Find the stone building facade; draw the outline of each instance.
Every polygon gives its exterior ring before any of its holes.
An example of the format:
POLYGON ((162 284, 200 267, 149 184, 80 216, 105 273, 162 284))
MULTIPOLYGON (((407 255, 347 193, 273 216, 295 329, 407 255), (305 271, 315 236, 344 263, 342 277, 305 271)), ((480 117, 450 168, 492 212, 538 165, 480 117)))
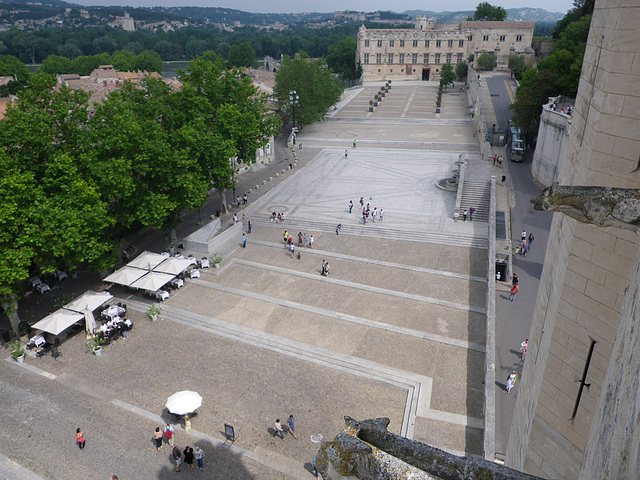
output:
POLYGON ((543 106, 543 110, 541 115, 535 151, 533 157, 531 169, 534 180, 542 185, 547 186, 559 181, 559 176, 561 168, 560 162, 565 158, 565 152, 568 142, 571 120, 571 115, 557 109, 552 108, 555 99, 551 98, 549 103, 543 106))
MULTIPOLYGON (((506 460, 507 466, 549 478, 592 480, 638 478, 640 458, 640 398, 638 394, 640 370, 640 339, 638 334, 640 238, 633 231, 582 223, 557 212, 553 220, 529 338, 530 342, 509 439, 506 460)), ((596 0, 573 117, 558 180, 563 185, 635 188, 640 188, 640 86, 640 4, 635 0, 596 0)))
POLYGON ((441 24, 429 19, 424 15, 416 15, 413 29, 367 29, 364 25, 360 27, 357 36, 356 62, 360 62, 363 70, 363 81, 402 80, 431 80, 438 79, 441 66, 447 62, 453 66, 467 60, 471 54, 475 58, 482 53, 496 54, 498 67, 506 69, 509 54, 523 55, 528 63, 533 62, 534 53, 532 45, 534 22, 491 22, 465 21, 454 24, 441 24))

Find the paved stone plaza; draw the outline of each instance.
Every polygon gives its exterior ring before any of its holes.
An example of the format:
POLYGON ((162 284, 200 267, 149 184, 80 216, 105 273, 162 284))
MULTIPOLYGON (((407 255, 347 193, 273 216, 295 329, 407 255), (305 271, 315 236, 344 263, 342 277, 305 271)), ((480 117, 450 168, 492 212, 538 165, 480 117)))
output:
POLYGON ((437 84, 412 82, 394 86, 376 112, 368 112, 368 101, 378 88, 369 86, 348 91, 327 120, 301 130, 297 141, 303 145, 298 154, 310 156, 306 166, 286 173, 287 177, 245 210, 253 226, 246 249, 238 248, 216 269, 203 270, 201 278, 191 280, 164 303, 160 321, 150 322, 144 316, 145 300, 114 287, 110 290, 131 309, 135 326, 128 338, 107 347, 99 358, 89 354, 81 334, 65 343, 63 358, 27 359, 24 369, 4 361, 2 372, 22 387, 13 389, 0 381, 1 394, 7 401, 2 416, 15 419, 14 434, 0 440, 0 452, 45 479, 104 478, 115 472, 122 478, 174 478, 168 447, 157 453, 151 442, 153 428, 171 417, 160 418, 167 396, 182 389, 197 390, 205 400, 190 432, 177 431, 178 445, 200 445, 205 451, 205 471, 188 472, 198 478, 243 479, 312 478, 309 465, 319 446, 309 441, 317 433, 330 440, 344 427, 343 415, 361 419, 384 416, 391 419, 389 430, 452 452, 482 455, 487 223, 452 221, 455 195, 435 188, 435 181, 450 176, 461 153, 479 178, 485 171, 469 116, 466 95, 456 89, 446 94, 441 119, 433 114, 437 84), (285 229, 295 236, 300 231, 315 235, 314 250, 302 249, 300 257, 290 257, 281 238, 285 229), (273 422, 295 414, 297 439, 272 437, 273 422), (385 212, 384 221, 362 225, 359 198, 385 212), (87 450, 79 452, 69 437, 78 425, 87 432, 87 450), (224 423, 234 424, 238 438, 231 450, 222 446, 224 423), (271 211, 286 213, 285 224, 268 221, 271 211), (330 277, 320 276, 322 259, 330 263, 330 277), (348 200, 354 201, 353 213, 348 214, 348 200), (334 234, 337 223, 343 224, 340 235, 334 234))

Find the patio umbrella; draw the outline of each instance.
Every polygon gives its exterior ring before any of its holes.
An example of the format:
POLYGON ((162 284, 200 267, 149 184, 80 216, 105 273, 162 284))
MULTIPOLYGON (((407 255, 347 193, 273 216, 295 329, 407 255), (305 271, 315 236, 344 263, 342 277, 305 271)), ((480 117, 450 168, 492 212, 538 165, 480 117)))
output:
POLYGON ((128 286, 141 277, 147 272, 141 269, 126 266, 107 276, 104 280, 105 282, 121 284, 122 285, 128 286))
POLYGON ((85 323, 86 331, 90 333, 94 333, 94 332, 97 328, 97 324, 95 320, 94 316, 92 312, 89 308, 85 308, 83 312, 85 319, 85 323))
POLYGON ((170 274, 155 272, 149 272, 141 277, 130 285, 131 287, 151 291, 156 291, 161 288, 167 283, 172 280, 176 276, 170 274))
POLYGON ((54 335, 58 335, 72 325, 77 322, 83 319, 85 315, 63 309, 59 309, 41 320, 32 326, 32 328, 50 333, 54 335))
POLYGON ((181 259, 174 257, 168 257, 161 263, 152 269, 155 272, 159 272, 166 273, 174 275, 178 275, 188 268, 193 262, 189 259, 181 259))
POLYGON ((195 412, 202 404, 202 397, 197 392, 191 391, 180 391, 169 397, 166 404, 166 408, 174 415, 186 415, 195 412))
POLYGON ((129 267, 133 267, 141 269, 151 270, 166 259, 166 257, 160 254, 145 251, 133 260, 126 265, 129 267))
POLYGON ((103 292, 87 291, 79 297, 67 304, 63 306, 63 308, 84 314, 84 310, 88 308, 92 312, 109 300, 113 296, 108 292, 103 292))

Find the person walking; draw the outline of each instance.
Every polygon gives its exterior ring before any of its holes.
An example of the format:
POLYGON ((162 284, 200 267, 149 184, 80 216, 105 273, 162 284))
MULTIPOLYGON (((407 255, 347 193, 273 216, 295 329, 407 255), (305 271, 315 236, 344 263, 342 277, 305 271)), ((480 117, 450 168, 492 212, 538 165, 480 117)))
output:
POLYGON ((178 446, 176 445, 175 444, 172 450, 172 455, 176 463, 176 471, 179 472, 180 470, 180 466, 182 462, 181 457, 182 455, 178 446))
POLYGON ((312 234, 309 239, 309 248, 312 249, 313 249, 314 239, 312 234))
POLYGON ((280 419, 276 419, 274 426, 274 432, 273 437, 277 436, 277 435, 281 436, 279 437, 284 440, 283 431, 283 429, 280 422, 280 419))
POLYGON ((322 263, 321 275, 324 276, 325 274, 326 266, 326 262, 323 258, 322 263))
POLYGON ((164 430, 164 435, 167 441, 168 445, 173 446, 174 442, 173 436, 174 432, 174 429, 168 422, 164 430))
POLYGON ((501 184, 504 185, 506 181, 506 175, 502 175, 501 180, 501 184))
POLYGON ((194 459, 194 453, 193 449, 189 446, 187 446, 184 451, 184 461, 187 466, 187 469, 190 469, 194 467, 193 463, 194 459))
POLYGON ((363 220, 363 224, 366 225, 366 221, 367 217, 366 211, 363 207, 362 216, 363 220))
POLYGON ((243 205, 247 206, 248 200, 247 194, 244 194, 243 197, 243 205))
POLYGON ((353 147, 354 149, 357 148, 356 139, 354 139, 353 142, 353 147))
POLYGON ((348 155, 348 150, 345 149, 345 153, 344 156, 345 160, 347 159, 348 155))
POLYGON ((329 276, 329 262, 326 262, 325 265, 325 276, 329 276))
POLYGON ((291 242, 289 245, 289 250, 291 258, 294 258, 295 248, 294 244, 291 242))
POLYGON ((339 235, 339 233, 341 229, 341 224, 338 224, 336 227, 336 235, 339 235))
POLYGON ((246 248, 247 242, 245 235, 243 233, 242 238, 242 247, 245 248, 246 248))
POLYGON ((526 353, 527 353, 528 345, 528 339, 524 339, 526 340, 521 343, 521 360, 524 361, 526 353))
POLYGON ((372 216, 372 223, 375 223, 375 219, 377 214, 377 207, 374 207, 374 208, 371 214, 372 216))
POLYGON ((352 213, 353 203, 351 199, 349 202, 349 212, 350 214, 352 213))
POLYGON ((511 390, 515 385, 517 379, 517 375, 515 371, 512 371, 507 378, 506 388, 507 394, 509 394, 511 390))
POLYGON ((296 245, 300 248, 302 246, 303 240, 303 235, 301 231, 300 231, 297 238, 298 240, 298 244, 296 245))
POLYGON ((519 286, 516 284, 514 285, 513 285, 510 291, 510 294, 508 298, 509 301, 514 302, 515 297, 519 290, 519 286))
POLYGON ((308 248, 308 236, 305 231, 305 233, 303 235, 303 245, 305 249, 308 248))
POLYGON ((512 285, 517 285, 519 280, 518 275, 515 273, 513 273, 512 278, 512 285))
POLYGON ((522 240, 521 242, 520 251, 521 256, 526 256, 527 251, 526 240, 522 240))
POLYGON ((204 451, 198 446, 196 446, 194 452, 194 457, 196 461, 198 469, 203 469, 203 463, 204 451))
POLYGON ((238 218, 236 214, 234 212, 232 219, 233 217, 233 223, 236 224, 238 223, 238 218))
POLYGON ((463 212, 463 221, 466 221, 468 215, 468 211, 465 209, 463 212))
POLYGON ((251 222, 249 219, 247 226, 247 234, 251 234, 252 227, 251 222))
POLYGON ((159 452, 162 446, 163 434, 160 428, 161 427, 156 427, 153 438, 157 449, 159 452))
POLYGON ((241 201, 240 196, 237 196, 236 201, 238 209, 241 203, 241 201))
POLYGON ((379 222, 383 222, 384 215, 384 211, 382 207, 379 212, 379 222))
POLYGON ((78 446, 80 450, 84 450, 86 441, 85 442, 83 431, 82 429, 78 427, 76 431, 76 443, 78 446))
POLYGON ((529 250, 531 246, 531 245, 535 239, 533 233, 529 233, 527 240, 527 250, 529 250))
POLYGON ((283 235, 283 239, 286 247, 287 243, 288 245, 288 240, 289 236, 288 232, 285 230, 283 235))
POLYGON ((364 208, 364 202, 363 197, 361 197, 359 202, 362 208, 363 206, 364 208))
POLYGON ((526 240, 527 234, 526 230, 524 228, 521 234, 521 239, 522 241, 526 240))
POLYGON ((289 433, 296 439, 298 438, 295 434, 294 416, 292 415, 291 414, 287 420, 287 424, 289 433))
POLYGON ((473 215, 475 211, 475 208, 473 207, 472 206, 469 210, 469 217, 470 221, 473 221, 473 215))

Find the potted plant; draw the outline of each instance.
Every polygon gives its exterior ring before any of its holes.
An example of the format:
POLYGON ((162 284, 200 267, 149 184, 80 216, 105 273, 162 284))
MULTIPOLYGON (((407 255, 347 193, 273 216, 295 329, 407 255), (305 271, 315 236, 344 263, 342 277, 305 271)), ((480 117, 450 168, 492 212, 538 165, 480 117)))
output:
POLYGON ((21 363, 24 362, 25 352, 25 347, 21 345, 20 340, 17 340, 11 344, 10 349, 10 354, 13 359, 21 363))
POLYGON ((211 259, 212 264, 213 262, 214 268, 219 268, 222 260, 222 258, 216 254, 214 254, 214 255, 211 259))
POLYGON ((94 355, 99 356, 101 355, 103 346, 107 344, 107 340, 105 338, 96 336, 94 335, 88 343, 88 345, 94 355))
POLYGON ((379 96, 376 94, 374 97, 374 107, 377 107, 378 105, 379 96))
POLYGON ((151 304, 147 309, 146 316, 152 321, 156 321, 158 316, 161 312, 162 309, 160 305, 156 304, 151 304))

